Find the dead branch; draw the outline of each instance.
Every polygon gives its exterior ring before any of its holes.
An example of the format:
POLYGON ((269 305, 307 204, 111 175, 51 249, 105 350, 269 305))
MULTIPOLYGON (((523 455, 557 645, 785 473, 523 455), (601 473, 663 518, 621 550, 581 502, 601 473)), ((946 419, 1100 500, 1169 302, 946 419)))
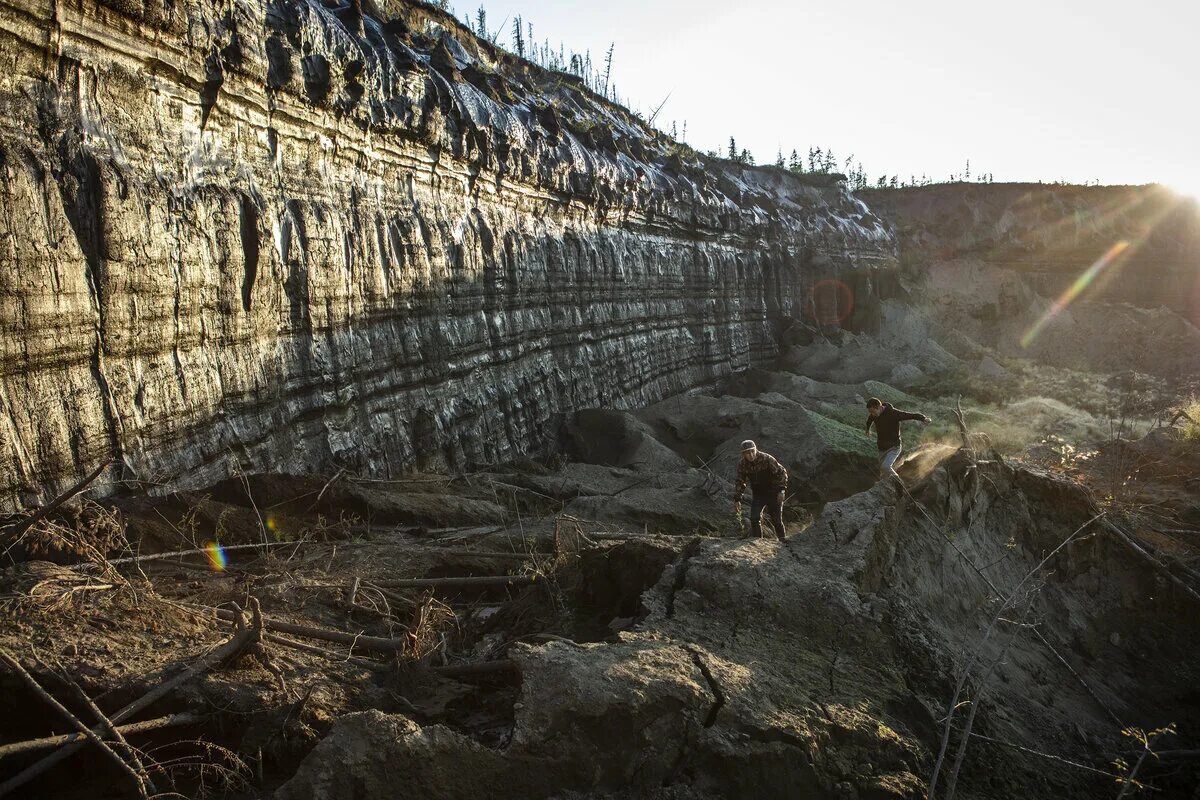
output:
POLYGON ((1050 643, 1038 628, 1034 627, 1033 632, 1058 660, 1075 678, 1097 705, 1105 711, 1108 715, 1119 727, 1123 728, 1124 724, 1110 708, 1105 704, 1094 690, 1086 683, 1082 677, 1050 643))
POLYGON ((1200 593, 1190 587, 1176 576, 1162 563, 1138 544, 1128 535, 1115 525, 1106 520, 1103 527, 1115 536, 1130 551, 1144 561, 1171 582, 1181 589, 1195 601, 1200 602, 1200 593))
POLYGON ((969 432, 965 422, 964 414, 961 407, 961 395, 956 398, 955 408, 952 411, 958 427, 963 449, 973 450, 969 432))
POLYGON ((937 757, 930 778, 928 797, 933 800, 939 777, 949 744, 954 715, 967 679, 976 662, 982 654, 984 647, 1004 613, 1012 606, 1020 590, 1030 578, 1039 573, 1048 561, 1087 528, 1104 516, 1106 512, 1102 512, 1087 521, 1046 555, 1038 564, 1026 573, 1003 601, 988 625, 976 648, 967 661, 956 683, 955 690, 948 705, 937 757))
MULTIPOLYGON (((235 467, 235 473, 241 480, 245 493, 257 520, 260 530, 263 544, 269 543, 270 538, 263 516, 256 503, 251 490, 249 479, 239 462, 235 467)), ((229 453, 233 455, 232 448, 229 453)))
POLYGON ((320 502, 323 496, 328 489, 346 472, 345 468, 340 468, 324 485, 313 502, 308 509, 310 511, 320 502))
POLYGON ((1188 414, 1186 410, 1178 409, 1167 424, 1168 427, 1174 426, 1181 419, 1186 420, 1193 425, 1200 425, 1195 419, 1188 414))
POLYGON ((85 477, 47 504, 16 524, 11 531, 11 535, 14 540, 19 539, 22 534, 39 521, 55 511, 70 499, 84 490, 110 465, 111 461, 105 461, 85 477))
MULTIPOLYGON (((11 756, 22 755, 40 750, 53 748, 82 741, 86 738, 83 733, 73 733, 16 742, 0 746, 0 759, 11 756)), ((200 714, 185 712, 140 722, 117 726, 116 730, 123 736, 174 727, 196 724, 204 721, 207 717, 200 714)))
POLYGON ((389 665, 350 655, 344 655, 319 647, 272 634, 266 634, 266 640, 282 646, 320 656, 332 661, 351 664, 374 671, 387 671, 391 669, 389 665))
MULTIPOLYGON (((403 639, 389 639, 293 624, 263 617, 264 628, 269 631, 331 642, 350 646, 387 652, 394 652, 402 650, 405 644, 403 639)), ((238 615, 234 612, 223 609, 200 606, 195 607, 212 613, 221 621, 234 623, 238 615)))
MULTIPOLYGON (((988 681, 998 665, 1005 659, 1011 646, 1023 628, 1019 626, 1013 630, 999 655, 994 659, 980 678, 976 695, 972 701, 947 782, 946 793, 946 800, 954 800, 961 767, 964 761, 976 715, 989 688, 988 681)), ((1032 608, 1032 604, 1025 610, 1022 621, 1027 617, 1032 608)))
POLYGON ((243 654, 253 657, 259 664, 276 678, 282 691, 288 695, 287 684, 282 672, 273 662, 263 641, 264 635, 264 622, 259 601, 256 597, 250 596, 248 602, 250 613, 250 624, 246 625, 245 616, 240 607, 234 602, 235 615, 233 621, 239 634, 248 632, 249 638, 241 653, 232 656, 236 658, 243 654))
POLYGON ((478 588, 495 586, 518 585, 527 585, 536 582, 536 576, 528 575, 505 575, 501 576, 484 576, 410 579, 396 579, 372 582, 377 586, 392 589, 440 588, 448 589, 467 588, 478 588))
POLYGON ((136 749, 131 746, 122 734, 77 682, 63 669, 62 676, 75 691, 80 700, 88 707, 94 717, 103 727, 108 736, 119 744, 146 787, 152 794, 157 794, 157 790, 146 769, 136 749))
MULTIPOLYGON (((0 647, 0 659, 26 683, 30 689, 68 721, 84 736, 119 766, 122 771, 129 775, 136 785, 138 793, 144 800, 148 798, 148 777, 132 766, 75 715, 44 689, 20 663, 20 662, 5 650, 0 647)), ((155 791, 151 784, 150 791, 155 791)))
MULTIPOLYGON (((126 557, 107 561, 108 565, 120 565, 146 562, 192 555, 207 555, 209 551, 205 548, 187 550, 126 557)), ((224 552, 258 548, 269 548, 292 545, 301 545, 315 541, 310 540, 306 541, 273 541, 225 546, 220 546, 224 552)))
MULTIPOLYGON (((158 701, 176 688, 216 665, 237 655, 249 639, 249 629, 239 632, 224 643, 200 658, 178 675, 161 683, 151 691, 109 716, 111 723, 119 723, 158 701)), ((0 785, 0 799, 78 752, 83 746, 83 741, 75 741, 65 745, 6 781, 0 785)), ((100 734, 104 729, 98 726, 91 731, 100 734)))
POLYGON ((1021 752, 1057 762, 1062 764, 1110 778, 1120 778, 1120 776, 1082 764, 1065 759, 1061 757, 991 737, 971 731, 970 737, 996 745, 1013 749, 1021 752))

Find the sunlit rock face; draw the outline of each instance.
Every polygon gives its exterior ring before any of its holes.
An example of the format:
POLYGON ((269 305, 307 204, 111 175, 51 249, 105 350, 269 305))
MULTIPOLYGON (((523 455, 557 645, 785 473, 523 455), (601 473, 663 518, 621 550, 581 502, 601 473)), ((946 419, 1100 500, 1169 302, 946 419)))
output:
POLYGON ((116 464, 107 482, 120 478, 199 486, 241 468, 294 471, 348 469, 379 476, 414 467, 463 467, 538 451, 554 439, 558 415, 575 407, 642 405, 774 355, 779 325, 812 305, 812 285, 835 278, 856 294, 846 325, 869 327, 879 272, 895 264, 895 242, 883 224, 836 182, 803 181, 785 173, 713 161, 680 147, 563 75, 547 73, 482 44, 446 15, 405 2, 336 6, 305 0, 236 3, 0 0, 0 186, 6 262, 0 276, 0 509, 44 498, 107 458, 116 464))
POLYGON ((955 184, 896 190, 873 190, 860 193, 874 211, 896 226, 905 262, 918 270, 930 264, 955 260, 971 260, 1021 273, 1044 297, 1059 298, 1080 280, 1078 299, 1157 308, 1163 305, 1200 326, 1200 205, 1196 200, 1158 185, 1081 187, 1034 184, 955 184))

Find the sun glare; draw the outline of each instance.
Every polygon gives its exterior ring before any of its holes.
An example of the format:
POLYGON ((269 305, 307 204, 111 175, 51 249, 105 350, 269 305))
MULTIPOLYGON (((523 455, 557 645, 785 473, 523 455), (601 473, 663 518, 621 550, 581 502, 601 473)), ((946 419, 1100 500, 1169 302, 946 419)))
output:
POLYGON ((1200 200, 1200 173, 1182 176, 1166 184, 1173 190, 1194 200, 1200 200))

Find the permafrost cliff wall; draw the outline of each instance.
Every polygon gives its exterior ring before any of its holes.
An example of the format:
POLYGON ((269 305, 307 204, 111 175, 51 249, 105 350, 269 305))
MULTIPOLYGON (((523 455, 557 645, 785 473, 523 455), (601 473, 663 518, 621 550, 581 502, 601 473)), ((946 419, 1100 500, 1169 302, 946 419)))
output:
POLYGON ((801 316, 814 281, 837 276, 856 292, 855 324, 868 324, 877 270, 895 264, 895 241, 866 207, 839 187, 697 157, 562 75, 547 73, 480 43, 449 17, 418 4, 337 5, 305 0, 230 3, 0 0, 0 238, 0 509, 42 499, 106 459, 115 461, 111 477, 197 486, 240 468, 294 471, 348 469, 380 475, 414 467, 470 465, 535 451, 553 438, 556 414, 579 406, 644 404, 773 355, 778 324, 787 315, 801 316))

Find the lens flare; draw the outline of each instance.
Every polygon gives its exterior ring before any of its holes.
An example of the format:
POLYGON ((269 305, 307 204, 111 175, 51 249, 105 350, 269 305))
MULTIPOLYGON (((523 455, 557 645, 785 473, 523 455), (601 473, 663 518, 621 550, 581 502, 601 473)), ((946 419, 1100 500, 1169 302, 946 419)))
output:
POLYGON ((806 310, 818 325, 823 326, 839 325, 849 317, 854 308, 854 294, 852 289, 844 283, 836 279, 823 279, 814 284, 809 291, 806 310))
POLYGON ((1020 343, 1023 348, 1028 348, 1048 324, 1073 302, 1090 285, 1129 249, 1130 242, 1122 240, 1113 245, 1105 254, 1080 275, 1068 289, 1057 299, 1040 319, 1022 336, 1020 343))
POLYGON ((218 542, 212 541, 205 544, 205 550, 211 567, 214 571, 219 572, 225 571, 228 562, 226 552, 218 542))

